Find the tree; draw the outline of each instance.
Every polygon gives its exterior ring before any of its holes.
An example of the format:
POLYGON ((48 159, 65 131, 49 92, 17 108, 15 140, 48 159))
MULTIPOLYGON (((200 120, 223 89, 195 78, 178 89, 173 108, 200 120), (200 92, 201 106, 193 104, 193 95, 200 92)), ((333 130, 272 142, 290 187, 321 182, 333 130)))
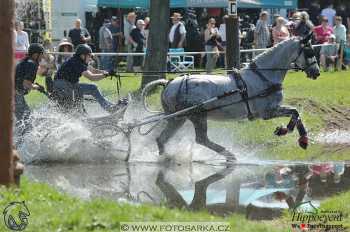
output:
POLYGON ((14 0, 0 0, 0 46, 2 55, 0 59, 1 80, 0 91, 0 163, 0 185, 9 185, 10 183, 14 183, 14 167, 12 151, 12 131, 13 91, 14 87, 13 86, 14 81, 13 56, 14 26, 14 0))
POLYGON ((166 71, 167 64, 168 40, 169 19, 170 15, 170 0, 150 0, 150 20, 149 35, 144 69, 145 73, 143 74, 142 83, 142 88, 148 83, 154 80, 161 78, 165 78, 165 73, 155 73, 158 72, 166 71), (156 72, 154 73, 146 73, 148 72, 156 72))

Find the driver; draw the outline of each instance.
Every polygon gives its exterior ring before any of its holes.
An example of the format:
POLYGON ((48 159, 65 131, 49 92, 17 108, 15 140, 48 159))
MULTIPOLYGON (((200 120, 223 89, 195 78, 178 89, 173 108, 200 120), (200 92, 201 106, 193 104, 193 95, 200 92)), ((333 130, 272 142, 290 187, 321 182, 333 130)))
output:
POLYGON ((30 108, 26 102, 25 97, 31 90, 45 91, 44 87, 40 86, 39 84, 35 83, 36 76, 38 71, 39 64, 42 58, 44 53, 44 49, 42 45, 34 43, 29 46, 28 51, 26 57, 21 60, 16 66, 15 75, 15 106, 16 126, 17 132, 22 136, 26 131, 30 129, 29 119, 30 117, 30 108))
POLYGON ((110 113, 112 113, 116 111, 120 108, 120 104, 114 104, 110 102, 105 98, 101 94, 96 85, 92 84, 83 83, 79 83, 79 79, 82 75, 91 81, 99 81, 114 73, 95 69, 88 65, 92 57, 92 51, 90 47, 86 44, 82 44, 77 47, 74 56, 70 58, 60 66, 55 76, 53 89, 54 91, 54 95, 58 101, 59 105, 69 109, 75 107, 77 102, 81 100, 83 95, 89 95, 93 96, 103 109, 110 113))

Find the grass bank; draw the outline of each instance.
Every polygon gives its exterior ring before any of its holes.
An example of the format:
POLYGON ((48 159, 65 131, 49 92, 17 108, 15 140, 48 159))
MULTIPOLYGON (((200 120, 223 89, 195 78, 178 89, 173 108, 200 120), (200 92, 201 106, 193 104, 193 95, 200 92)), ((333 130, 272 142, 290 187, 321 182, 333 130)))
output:
MULTIPOLYGON (((157 221, 168 222, 229 222, 233 232, 283 232, 292 231, 291 226, 292 222, 290 213, 286 212, 283 218, 271 221, 249 221, 245 219, 244 215, 234 214, 224 217, 214 216, 204 211, 196 212, 191 212, 179 209, 169 209, 165 207, 160 207, 148 205, 131 205, 124 203, 119 203, 101 199, 97 199, 86 201, 72 197, 57 191, 45 184, 29 182, 26 178, 22 178, 21 189, 10 189, 0 188, 0 209, 4 209, 10 202, 19 201, 24 201, 30 212, 29 223, 25 231, 31 232, 74 231, 119 231, 120 222, 153 222, 157 221)), ((339 211, 343 213, 342 224, 350 228, 350 204, 350 192, 333 197, 322 203, 320 210, 339 211)), ((5 226, 3 219, 0 222, 0 231, 9 231, 5 226)))
MULTIPOLYGON (((17 201, 24 201, 30 212, 29 223, 25 231, 29 232, 76 231, 119 231, 120 222, 164 221, 173 222, 230 222, 233 231, 246 232, 257 231, 255 232, 282 231, 271 227, 272 222, 261 223, 248 221, 241 215, 232 215, 225 218, 213 216, 204 211, 200 212, 189 212, 184 210, 176 209, 170 210, 165 207, 158 207, 147 205, 134 205, 112 202, 107 200, 97 199, 89 201, 84 201, 58 192, 45 184, 31 183, 24 178, 20 189, 14 190, 0 189, 0 209, 4 209, 10 202, 17 201)), ((0 222, 0 231, 8 231, 2 220, 0 222)))

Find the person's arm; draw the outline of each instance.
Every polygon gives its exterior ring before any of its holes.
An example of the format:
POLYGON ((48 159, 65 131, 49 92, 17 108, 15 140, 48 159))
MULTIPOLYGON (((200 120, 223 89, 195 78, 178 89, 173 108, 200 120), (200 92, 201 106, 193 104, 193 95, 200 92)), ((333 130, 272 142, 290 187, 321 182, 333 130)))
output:
POLYGON ((104 37, 106 41, 109 48, 112 48, 113 38, 111 32, 110 33, 109 29, 108 29, 104 31, 103 34, 104 37))
POLYGON ((90 42, 91 40, 91 36, 87 29, 85 27, 84 31, 85 35, 84 36, 85 38, 85 42, 90 42))
POLYGON ((23 79, 23 87, 27 90, 29 91, 34 89, 35 90, 39 90, 41 87, 38 85, 33 83, 37 74, 38 68, 34 65, 29 65, 31 66, 27 66, 27 70, 28 70, 25 74, 25 75, 23 79))
POLYGON ((25 45, 27 51, 30 45, 29 42, 29 38, 27 33, 25 31, 25 45))
POLYGON ((208 27, 204 32, 204 39, 206 43, 210 38, 210 31, 208 27))
POLYGON ((262 26, 260 20, 258 20, 254 31, 254 44, 257 45, 258 34, 260 31, 262 26))
POLYGON ((72 38, 72 30, 69 30, 68 37, 68 41, 71 43, 73 43, 72 38))
POLYGON ((23 80, 23 86, 26 90, 30 90, 29 91, 34 89, 35 90, 39 90, 39 88, 41 88, 39 85, 35 84, 28 80, 23 80))
POLYGON ((135 35, 136 31, 134 30, 132 30, 129 35, 129 43, 133 45, 134 49, 135 48, 137 47, 137 43, 135 37, 135 35))
POLYGON ((183 46, 184 40, 185 42, 186 34, 186 30, 184 25, 182 24, 181 23, 180 30, 181 36, 178 46, 178 48, 182 48, 183 46))
POLYGON ((91 70, 87 70, 85 71, 81 74, 89 80, 92 81, 99 81, 107 77, 107 72, 101 73, 97 73, 95 74, 90 71, 91 70))
POLYGON ((96 69, 90 65, 88 66, 88 70, 94 74, 106 74, 106 71, 102 70, 96 69))

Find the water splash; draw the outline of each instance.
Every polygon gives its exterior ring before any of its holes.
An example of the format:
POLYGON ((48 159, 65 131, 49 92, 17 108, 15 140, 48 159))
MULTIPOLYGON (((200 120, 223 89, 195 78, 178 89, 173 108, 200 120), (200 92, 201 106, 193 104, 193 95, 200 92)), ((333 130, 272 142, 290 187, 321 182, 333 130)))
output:
MULTIPOLYGON (((22 156, 22 160, 27 163, 39 161, 56 162, 107 162, 124 160, 127 156, 127 137, 123 134, 108 138, 96 139, 95 133, 97 129, 92 129, 80 118, 69 117, 53 110, 51 106, 34 109, 33 116, 33 129, 27 134, 23 138, 24 143, 18 149, 22 156)), ((140 135, 136 129, 130 134, 131 149, 129 162, 157 162, 161 161, 165 158, 169 158, 177 163, 189 163, 196 161, 207 163, 221 163, 225 161, 224 157, 206 148, 195 143, 195 134, 192 124, 188 121, 184 125, 169 141, 166 145, 166 157, 159 156, 156 140, 167 122, 161 122, 151 134, 144 136, 140 135)), ((210 128, 208 133, 210 139, 217 142, 232 151, 238 159, 250 159, 254 154, 251 148, 249 152, 244 150, 239 146, 234 143, 234 135, 230 129, 214 128, 210 128)), ((136 120, 141 120, 149 115, 141 109, 143 109, 138 102, 131 101, 122 120, 126 123, 136 120)), ((85 105, 90 116, 97 117, 106 115, 100 107, 95 104, 85 105)))
POLYGON ((32 123, 33 127, 31 131, 24 135, 22 144, 18 148, 24 162, 28 163, 40 161, 59 162, 86 162, 99 161, 104 162, 108 161, 121 160, 125 159, 126 154, 121 152, 115 152, 116 150, 120 151, 122 149, 117 149, 119 141, 112 137, 101 141, 96 139, 93 132, 85 122, 83 118, 71 117, 55 111, 46 107, 42 107, 32 112, 32 123))

